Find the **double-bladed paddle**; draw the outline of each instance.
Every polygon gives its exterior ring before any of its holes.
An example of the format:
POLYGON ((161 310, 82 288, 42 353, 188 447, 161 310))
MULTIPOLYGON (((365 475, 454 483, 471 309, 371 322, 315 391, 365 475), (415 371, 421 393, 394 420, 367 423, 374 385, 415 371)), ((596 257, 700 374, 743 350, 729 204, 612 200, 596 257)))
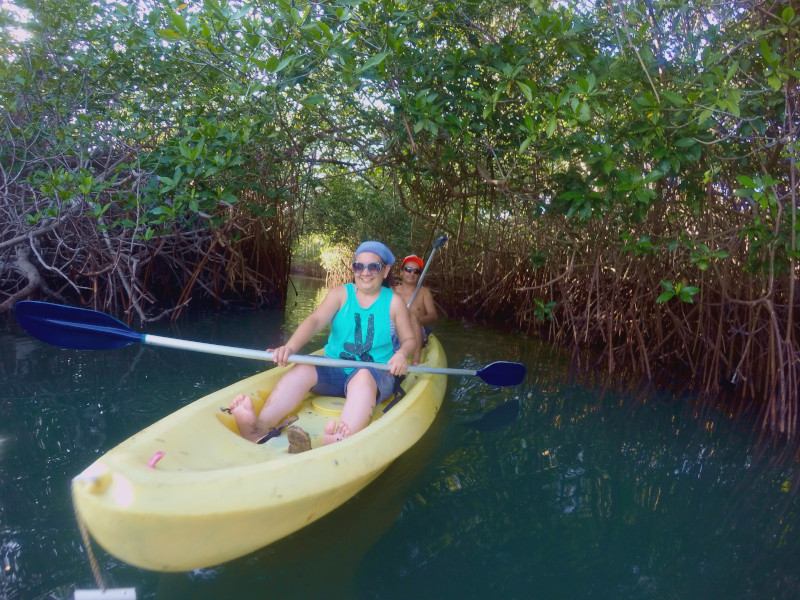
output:
MULTIPOLYGON (((16 319, 24 330, 33 336, 49 344, 63 348, 83 350, 98 350, 119 349, 137 342, 152 345, 229 356, 262 360, 273 360, 271 352, 204 343, 139 333, 115 318, 98 311, 56 304, 32 301, 20 301, 13 307, 16 319)), ((499 386, 514 386, 522 382, 526 373, 526 367, 520 363, 498 361, 476 370, 418 366, 407 367, 410 372, 455 375, 477 376, 490 385, 499 386)), ((313 355, 289 355, 289 362, 295 363, 342 367, 371 367, 386 371, 390 369, 389 364, 345 360, 313 355)))

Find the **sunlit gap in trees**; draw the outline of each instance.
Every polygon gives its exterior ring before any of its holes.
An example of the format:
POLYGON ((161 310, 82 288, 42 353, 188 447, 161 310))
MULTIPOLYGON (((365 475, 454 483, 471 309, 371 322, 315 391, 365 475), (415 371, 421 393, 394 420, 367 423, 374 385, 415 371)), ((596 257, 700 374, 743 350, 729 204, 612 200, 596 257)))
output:
MULTIPOLYGON (((29 22, 33 17, 32 13, 26 9, 19 7, 15 4, 6 0, 0 0, 0 13, 7 13, 8 23, 16 23, 16 25, 10 24, 3 27, 4 32, 9 38, 19 42, 25 41, 32 36, 22 25, 29 22)), ((5 57, 10 61, 14 61, 17 55, 11 51, 5 57)))

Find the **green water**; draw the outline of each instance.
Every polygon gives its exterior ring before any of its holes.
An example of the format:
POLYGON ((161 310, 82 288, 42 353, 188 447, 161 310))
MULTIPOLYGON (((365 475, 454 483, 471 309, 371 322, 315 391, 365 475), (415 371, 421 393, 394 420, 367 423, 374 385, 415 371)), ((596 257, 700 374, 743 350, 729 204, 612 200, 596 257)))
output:
MULTIPOLYGON (((133 568, 95 548, 102 571, 111 587, 136 587, 140 599, 405 599, 409 598, 674 599, 800 598, 798 467, 785 453, 756 440, 751 422, 734 422, 714 410, 691 407, 691 400, 653 391, 634 396, 582 386, 570 380, 565 357, 528 338, 445 320, 436 325, 452 367, 476 368, 496 360, 522 361, 530 368, 527 380, 515 389, 491 389, 476 378, 450 378, 443 410, 428 435, 351 502, 311 526, 254 554, 217 567, 179 574, 160 574, 133 568)), ((70 599, 73 588, 94 588, 94 580, 74 519, 69 494, 69 480, 115 444, 196 398, 257 371, 257 362, 137 345, 107 353, 56 350, 23 334, 12 319, 0 324, 0 599, 70 599)), ((175 325, 155 322, 145 332, 243 347, 264 348, 273 345, 314 307, 323 292, 315 281, 298 279, 285 314, 279 311, 192 315, 175 325)))

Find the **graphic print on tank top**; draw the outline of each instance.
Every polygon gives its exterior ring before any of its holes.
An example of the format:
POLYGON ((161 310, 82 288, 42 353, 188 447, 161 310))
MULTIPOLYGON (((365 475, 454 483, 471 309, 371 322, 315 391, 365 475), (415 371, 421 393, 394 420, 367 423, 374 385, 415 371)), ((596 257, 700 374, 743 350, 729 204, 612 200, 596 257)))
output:
POLYGON ((340 354, 339 358, 347 360, 358 360, 364 362, 375 362, 370 352, 372 350, 374 338, 374 315, 369 313, 367 325, 366 338, 363 337, 361 313, 356 312, 354 315, 355 325, 354 338, 353 342, 345 342, 342 346, 344 350, 340 354))

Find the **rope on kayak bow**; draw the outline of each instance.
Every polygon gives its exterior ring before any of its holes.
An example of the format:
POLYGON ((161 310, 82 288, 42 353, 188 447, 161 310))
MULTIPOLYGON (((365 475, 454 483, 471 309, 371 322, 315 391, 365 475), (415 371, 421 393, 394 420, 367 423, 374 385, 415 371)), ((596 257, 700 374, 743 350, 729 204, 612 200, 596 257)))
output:
POLYGON ((98 587, 105 592, 107 590, 107 586, 103 577, 97 560, 92 550, 90 534, 86 525, 78 513, 75 492, 75 485, 76 480, 85 480, 85 477, 79 476, 72 480, 71 488, 73 508, 81 537, 89 559, 91 569, 98 587))

